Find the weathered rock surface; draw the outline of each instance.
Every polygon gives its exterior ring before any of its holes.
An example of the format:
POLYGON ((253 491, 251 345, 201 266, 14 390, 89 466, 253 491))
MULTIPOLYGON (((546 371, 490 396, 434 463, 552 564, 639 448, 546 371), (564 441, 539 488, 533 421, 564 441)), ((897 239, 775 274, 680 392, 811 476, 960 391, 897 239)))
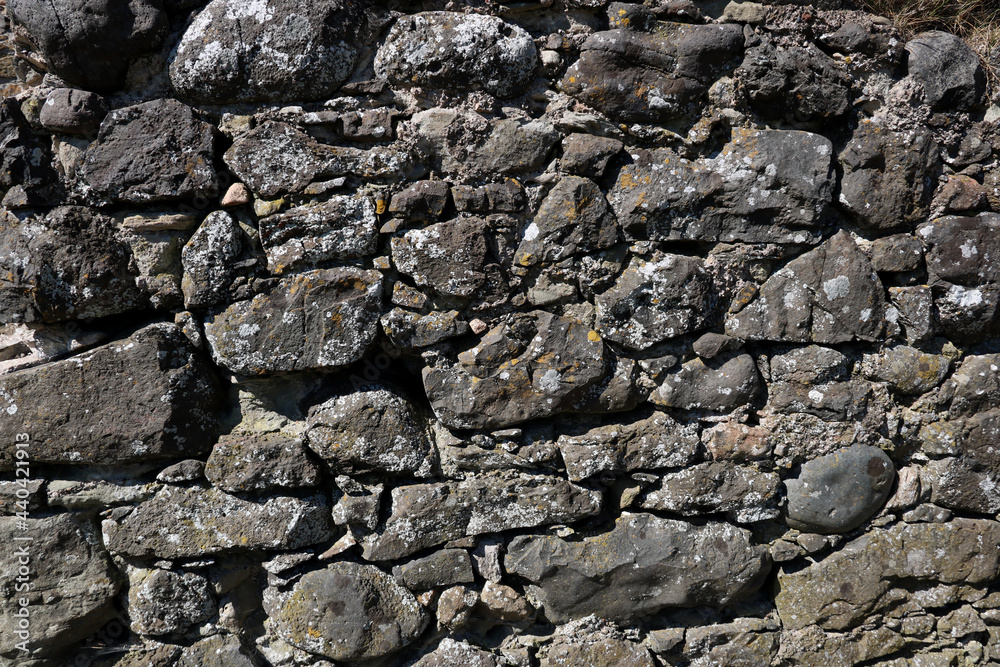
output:
POLYGON ((145 635, 165 635, 184 630, 192 624, 209 619, 216 612, 216 601, 207 579, 194 572, 179 573, 160 569, 149 570, 134 568, 129 572, 129 611, 133 631, 145 635))
POLYGON ((237 637, 230 635, 217 635, 197 642, 185 648, 176 662, 177 667, 255 667, 250 653, 241 643, 237 637))
POLYGON ((9 215, 0 219, 0 322, 56 322, 121 314, 149 307, 148 300, 138 286, 130 246, 116 234, 113 220, 92 209, 81 207, 61 207, 51 210, 46 216, 20 220, 9 215))
POLYGON ((753 400, 760 388, 760 377, 753 358, 745 354, 730 358, 721 363, 706 364, 702 359, 696 358, 686 363, 677 371, 668 375, 656 391, 651 394, 649 400, 656 405, 691 410, 704 410, 720 412, 729 412, 753 400))
POLYGON ((933 175, 939 163, 939 147, 929 132, 900 133, 892 131, 872 121, 862 121, 838 159, 844 170, 839 201, 862 225, 877 230, 886 230, 913 225, 927 215, 933 190, 933 175))
POLYGON ((442 294, 470 298, 485 284, 486 276, 483 270, 487 257, 486 231, 487 226, 484 220, 477 218, 460 218, 452 221, 438 223, 419 229, 407 231, 404 235, 392 239, 392 257, 398 270, 412 277, 418 285, 432 288, 442 294))
POLYGON ((958 110, 970 110, 982 102, 986 86, 985 75, 977 54, 962 40, 954 35, 939 31, 932 31, 919 34, 906 44, 908 73, 923 87, 927 103, 935 110, 953 109, 958 110))
POLYGON ((867 341, 876 340, 882 335, 885 315, 884 290, 869 261, 846 232, 838 233, 817 248, 793 260, 770 277, 760 288, 760 295, 742 310, 726 318, 726 334, 743 339, 833 344, 855 340, 867 341))
POLYGON ((814 624, 826 630, 843 630, 856 626, 869 616, 885 610, 894 600, 885 594, 895 586, 908 580, 916 584, 977 586, 996 577, 1000 571, 1000 525, 993 521, 958 518, 946 524, 898 524, 888 528, 871 530, 820 561, 800 570, 779 572, 775 603, 784 627, 796 630, 814 624))
POLYGON ((533 77, 538 60, 535 46, 529 34, 524 29, 493 16, 447 12, 421 12, 397 20, 376 55, 375 68, 378 75, 393 84, 404 86, 431 86, 448 89, 465 90, 480 88, 500 98, 514 97, 524 91, 533 77))
POLYGON ((47 95, 39 116, 39 122, 49 131, 62 133, 87 135, 97 133, 108 110, 102 97, 92 92, 68 88, 57 88, 47 95))
POLYGON ((328 499, 322 494, 305 498, 272 496, 262 503, 244 500, 215 489, 165 486, 151 499, 140 503, 125 517, 105 519, 102 525, 106 545, 111 553, 141 558, 188 558, 250 550, 288 550, 323 542, 333 536, 328 499))
POLYGON ((357 35, 364 32, 366 3, 324 0, 303 5, 277 0, 246 4, 237 0, 213 0, 194 19, 181 38, 169 67, 171 83, 181 98, 197 103, 222 104, 237 102, 271 102, 281 100, 322 100, 332 95, 349 77, 358 55, 357 35))
POLYGON ((261 434, 233 434, 221 437, 213 448, 205 466, 205 476, 215 487, 233 493, 280 488, 312 487, 320 482, 320 467, 309 458, 302 440, 279 433, 261 434))
POLYGON ((220 400, 217 381, 205 357, 192 348, 176 325, 159 324, 146 327, 126 339, 102 346, 73 358, 0 376, 0 433, 2 452, 0 467, 10 469, 14 461, 16 433, 29 433, 31 442, 31 460, 38 463, 114 464, 204 453, 211 444, 220 400))
POLYGON ((398 575, 406 586, 412 590, 424 590, 439 586, 447 586, 455 584, 470 583, 475 581, 472 563, 467 551, 460 549, 443 549, 429 556, 411 561, 398 567, 398 575))
POLYGON ((761 586, 771 564, 764 548, 752 545, 749 532, 724 523, 711 523, 698 527, 684 522, 659 518, 646 514, 624 514, 610 533, 572 542, 553 536, 521 536, 510 543, 504 563, 507 570, 532 582, 528 592, 543 606, 546 618, 554 622, 562 622, 594 614, 619 622, 628 622, 667 608, 725 604, 745 597, 761 586))
POLYGON ((746 523, 776 518, 778 514, 776 503, 779 479, 777 475, 758 471, 748 467, 735 465, 727 462, 712 462, 691 466, 679 472, 664 473, 660 478, 660 487, 647 492, 641 504, 642 509, 666 511, 684 516, 696 516, 705 514, 726 513, 738 523, 746 523))
POLYGON ((737 241, 787 243, 815 243, 819 238, 820 217, 831 201, 835 178, 832 162, 833 146, 829 140, 819 135, 800 131, 756 131, 735 129, 731 140, 717 157, 687 161, 668 149, 653 151, 622 170, 608 198, 623 228, 634 237, 657 240, 737 241))
POLYGON ((250 300, 237 302, 218 315, 209 317, 205 324, 206 337, 216 362, 231 371, 245 375, 259 375, 276 372, 343 366, 359 360, 378 333, 378 317, 382 296, 382 277, 379 272, 347 268, 310 271, 281 280, 273 289, 250 300))
POLYGON ((554 667, 560 665, 578 665, 634 667, 653 667, 655 663, 647 648, 641 645, 610 633, 602 633, 585 637, 573 637, 559 638, 540 652, 540 666, 545 667, 554 667))
POLYGON ((67 82, 90 90, 105 91, 115 90, 123 83, 131 60, 138 56, 156 49, 166 36, 168 27, 166 14, 158 0, 138 0, 125 4, 101 0, 77 0, 55 4, 41 0, 12 0, 7 8, 11 21, 26 32, 32 49, 43 59, 49 70, 67 82))
POLYGON ((698 258, 667 254, 653 261, 645 261, 635 257, 618 278, 612 288, 596 297, 596 329, 605 338, 632 349, 641 351, 665 340, 698 330, 710 324, 714 316, 715 297, 711 278, 698 258))
POLYGON ((627 30, 613 30, 592 34, 583 44, 580 58, 568 68, 559 85, 567 93, 615 119, 626 122, 661 122, 694 113, 699 107, 710 83, 735 68, 743 47, 743 32, 735 25, 698 25, 662 22, 654 32, 648 34, 627 30))
POLYGON ((0 516, 0 538, 6 546, 0 552, 0 610, 0 656, 12 662, 53 654, 95 632, 117 615, 114 599, 121 586, 120 579, 106 553, 99 545, 90 520, 73 514, 62 514, 47 518, 20 518, 0 516), (18 637, 20 609, 27 609, 29 622, 27 636, 18 637), (18 587, 19 582, 30 582, 30 588, 18 587), (26 565, 29 574, 25 578, 20 567, 26 565), (22 641, 27 653, 16 647, 22 641))
POLYGON ((35 131, 14 99, 6 99, 0 103, 0 136, 4 149, 0 158, 0 188, 9 191, 18 185, 32 204, 52 204, 56 174, 51 165, 51 152, 47 141, 35 131))
POLYGON ((736 74, 746 87, 752 109, 764 118, 776 119, 788 116, 798 121, 831 121, 845 114, 850 108, 850 79, 839 64, 810 42, 806 47, 795 46, 789 47, 777 46, 769 39, 765 39, 762 43, 747 50, 745 57, 736 74))
POLYGON ((306 437, 309 448, 327 463, 332 472, 339 474, 378 472, 382 474, 400 474, 427 473, 434 456, 434 448, 429 438, 426 424, 411 402, 400 393, 388 387, 375 385, 352 393, 344 393, 309 409, 306 437))
POLYGON ((498 667, 498 662, 492 654, 477 648, 465 641, 459 641, 449 638, 444 638, 436 649, 422 657, 413 667, 498 667))
POLYGON ((789 526, 804 531, 819 533, 843 533, 856 528, 878 511, 887 499, 895 478, 895 467, 887 455, 879 448, 857 445, 804 463, 797 477, 785 480, 787 500, 785 521, 789 526))
POLYGON ((502 324, 489 331, 476 346, 461 353, 457 363, 424 369, 423 375, 424 389, 437 417, 451 428, 502 427, 567 411, 585 394, 586 390, 604 377, 606 360, 604 344, 598 334, 572 319, 537 311, 511 319, 511 324, 502 324))
POLYGON ((943 355, 929 354, 908 346, 901 345, 888 349, 880 355, 873 355, 865 359, 866 372, 870 377, 889 383, 898 392, 909 395, 925 393, 938 386, 946 377, 951 367, 950 359, 943 355))
POLYGON ((267 255, 269 270, 277 276, 291 271, 315 267, 327 261, 355 259, 375 254, 378 233, 375 207, 367 197, 335 196, 322 203, 297 207, 260 220, 261 242, 267 255))
POLYGON ((174 100, 162 99, 114 110, 104 119, 96 142, 87 149, 82 170, 84 179, 97 192, 116 202, 135 202, 169 201, 214 196, 218 193, 218 178, 214 165, 214 140, 212 127, 199 119, 191 108, 174 100))
POLYGON ((428 617, 412 594, 375 566, 345 562, 332 564, 325 569, 307 573, 297 583, 276 617, 279 635, 289 643, 310 653, 336 660, 348 661, 387 655, 414 641, 428 624, 428 617))
POLYGON ((183 268, 182 288, 185 308, 200 308, 217 304, 226 300, 237 271, 236 262, 243 248, 243 235, 236 220, 227 212, 217 211, 209 214, 181 250, 181 260, 183 268))
POLYGON ((364 558, 377 561, 400 558, 446 541, 472 535, 572 521, 598 514, 602 506, 601 494, 557 478, 538 475, 484 475, 456 483, 426 484, 398 487, 392 491, 391 513, 383 530, 365 542, 364 558))

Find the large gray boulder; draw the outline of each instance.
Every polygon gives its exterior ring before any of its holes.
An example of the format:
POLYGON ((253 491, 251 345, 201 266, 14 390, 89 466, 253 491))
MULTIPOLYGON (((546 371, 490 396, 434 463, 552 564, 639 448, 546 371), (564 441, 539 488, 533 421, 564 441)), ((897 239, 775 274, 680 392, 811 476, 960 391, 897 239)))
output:
POLYGON ((303 498, 284 496, 273 496, 264 501, 248 501, 212 488, 165 486, 152 498, 138 504, 125 515, 104 519, 102 526, 105 544, 112 553, 127 557, 164 559, 185 558, 199 558, 215 554, 254 550, 289 550, 324 542, 333 536, 329 501, 323 493, 303 498))
POLYGON ((0 517, 0 539, 5 546, 0 552, 0 655, 6 664, 16 664, 27 659, 50 655, 96 632, 119 613, 115 610, 115 597, 121 587, 121 581, 107 554, 99 545, 99 539, 90 521, 75 514, 63 514, 46 518, 30 518, 0 517), (19 636, 20 622, 26 612, 28 621, 27 636, 19 636), (28 579, 20 578, 26 557, 30 574, 28 579), (28 654, 15 647, 23 640, 28 654), (18 586, 26 581, 30 582, 27 591, 18 586), (22 606, 22 600, 27 600, 27 606, 22 606))
POLYGON ((423 369, 423 381, 426 394, 437 417, 450 428, 502 427, 573 410, 574 405, 586 396, 587 390, 604 378, 608 361, 601 336, 573 319, 538 311, 516 316, 486 333, 476 346, 460 353, 457 363, 442 361, 440 365, 423 369))
POLYGON ((11 0, 7 5, 7 10, 17 32, 25 37, 30 49, 42 58, 50 71, 68 83, 94 91, 113 91, 123 84, 131 61, 137 56, 156 50, 166 36, 168 29, 167 17, 159 0, 135 0, 125 3, 108 0, 71 0, 57 3, 44 0, 11 0))
POLYGON ((565 523, 596 515, 602 510, 602 494, 553 477, 541 475, 518 475, 488 474, 474 477, 464 481, 396 487, 392 493, 391 513, 383 529, 364 542, 364 558, 377 561, 397 559, 446 542, 468 536, 557 523, 565 523))
POLYGON ((787 503, 785 509, 785 521, 790 527, 812 533, 844 533, 858 527, 876 513, 886 501, 896 476, 894 464, 883 451, 872 446, 856 445, 804 463, 796 477, 785 480, 787 503))
POLYGON ((515 97, 525 90, 533 78, 538 59, 536 49, 530 34, 521 27, 508 23, 495 16, 438 11, 418 13, 400 17, 393 26, 376 56, 374 65, 377 75, 397 86, 424 86, 458 90, 481 89, 500 98, 515 97))
POLYGON ((235 302, 220 314, 209 317, 205 324, 205 333, 215 362, 237 374, 252 375, 344 366, 360 359, 377 335, 382 297, 382 276, 380 272, 344 267, 297 274, 279 281, 274 288, 249 300, 235 302))
POLYGON ((12 468, 15 454, 15 435, 29 433, 31 460, 36 463, 87 464, 116 464, 202 454, 210 447, 216 424, 220 390, 208 360, 193 348, 177 326, 170 324, 153 324, 124 339, 97 348, 76 357, 0 376, 0 468, 12 468))
POLYGON ((218 179, 214 165, 214 136, 212 126, 198 119, 193 109, 175 100, 160 99, 112 111, 103 121, 97 140, 86 151, 82 172, 87 184, 97 192, 116 202, 145 203, 156 201, 171 201, 215 196, 218 192, 218 179))
POLYGON ((278 635, 291 645, 313 654, 339 661, 351 661, 388 655, 416 640, 428 624, 429 617, 413 595, 391 577, 372 565, 343 562, 333 564, 325 569, 307 573, 297 582, 275 616, 278 635))
POLYGON ((866 341, 878 340, 883 332, 886 308, 883 288, 869 261, 846 231, 840 231, 817 248, 796 258, 772 275, 760 288, 759 296, 743 309, 726 317, 726 334, 742 339, 832 344, 855 340, 866 341))
POLYGON ((213 0, 194 19, 181 38, 169 66, 170 80, 180 97, 195 103, 226 104, 237 102, 271 102, 293 100, 321 100, 331 96, 347 79, 353 70, 358 53, 358 35, 365 31, 367 2, 341 0, 319 0, 307 3, 295 3, 284 0, 266 0, 248 3, 242 0, 213 0))
POLYGON ((967 111, 979 106, 983 101, 986 90, 986 78, 978 54, 958 36, 941 31, 929 31, 918 35, 906 43, 907 59, 907 71, 924 89, 926 102, 935 110, 952 110, 967 111))
POLYGON ((731 138, 718 156, 687 161, 669 149, 659 149, 649 153, 637 152, 639 159, 623 168, 607 196, 623 229, 634 237, 660 241, 675 240, 812 244, 819 240, 821 217, 831 201, 836 178, 833 166, 833 146, 830 140, 817 134, 799 131, 734 129, 731 138))
POLYGON ((777 46, 766 37, 761 43, 748 49, 736 74, 745 87, 753 110, 763 118, 776 119, 787 117, 795 121, 833 121, 847 113, 851 107, 850 89, 851 81, 844 68, 823 52, 814 44, 807 42, 807 46, 777 46))
POLYGON ((28 217, 22 220, 9 216, 0 218, 0 322, 56 322, 122 314, 148 308, 149 300, 138 286, 132 250, 119 233, 112 219, 92 209, 74 206, 53 208, 43 217, 28 217))
POLYGON ((504 562, 505 570, 531 581, 528 591, 544 609, 548 621, 560 623, 594 614, 613 621, 627 623, 671 607, 722 606, 749 596, 761 586, 770 568, 766 547, 752 545, 750 532, 725 523, 709 522, 701 526, 644 514, 624 514, 609 533, 570 542, 555 536, 521 536, 511 541, 504 562))

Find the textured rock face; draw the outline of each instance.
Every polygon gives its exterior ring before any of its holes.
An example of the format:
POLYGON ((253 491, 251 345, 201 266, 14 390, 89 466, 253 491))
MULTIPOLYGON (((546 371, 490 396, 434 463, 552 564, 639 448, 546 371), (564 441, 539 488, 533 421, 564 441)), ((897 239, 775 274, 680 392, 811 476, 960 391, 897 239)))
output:
POLYGON ((762 285, 759 297, 738 313, 726 318, 726 334, 744 339, 826 343, 838 343, 853 340, 874 340, 881 336, 884 325, 885 309, 883 289, 869 262, 846 232, 840 232, 819 247, 797 258, 778 271, 762 285))
POLYGON ((366 3, 340 0, 323 0, 302 5, 278 0, 248 3, 237 0, 213 0, 195 18, 182 37, 169 67, 171 83, 181 98, 194 102, 212 104, 239 102, 268 102, 288 99, 309 101, 328 97, 346 81, 354 66, 358 53, 356 37, 364 25, 366 3))
POLYGON ((112 111, 103 121, 97 141, 87 150, 83 167, 84 178, 93 189, 115 201, 135 203, 183 199, 217 195, 218 181, 214 166, 214 141, 212 127, 196 118, 193 109, 174 100, 157 100, 112 111))
POLYGON ((150 325, 126 339, 97 348, 73 358, 0 376, 0 399, 4 416, 0 429, 3 440, 0 467, 10 469, 14 464, 16 433, 30 433, 32 460, 39 463, 120 464, 134 461, 201 454, 211 446, 220 402, 217 380, 205 356, 193 349, 178 328, 172 325, 150 325))
POLYGON ((417 638, 428 623, 427 616, 412 594, 374 566, 350 563, 336 563, 325 569, 306 574, 295 586, 277 618, 280 636, 291 644, 315 654, 338 660, 353 660, 383 656, 394 652, 417 638))
POLYGON ((6 546, 0 556, 0 579, 3 592, 0 655, 11 661, 54 654, 96 631, 115 616, 114 598, 121 586, 120 578, 116 573, 106 552, 98 545, 90 522, 71 513, 43 519, 27 519, 24 524, 14 517, 0 516, 0 536, 6 546), (18 636, 19 616, 26 607, 31 623, 27 636, 18 636), (31 583, 30 589, 17 585, 24 582, 23 561, 28 561, 31 583))
POLYGON ((275 549, 293 549, 326 541, 332 534, 329 507, 322 495, 305 498, 275 496, 264 502, 250 502, 214 489, 165 487, 152 498, 137 505, 132 512, 120 520, 106 519, 103 524, 104 538, 110 552, 126 556, 164 558, 187 558, 246 550, 275 549), (190 521, 192 516, 200 518, 197 522, 190 521))
POLYGON ((16 0, 7 5, 11 20, 28 34, 31 46, 46 63, 50 71, 69 83, 88 89, 100 91, 116 89, 124 80, 131 59, 157 48, 167 34, 167 18, 160 3, 155 0, 139 0, 125 4, 103 0, 74 0, 69 2, 49 3, 39 0, 16 0))
POLYGON ((545 667, 568 666, 947 667, 1000 664, 1000 160, 1000 97, 986 68, 1000 61, 942 32, 912 36, 846 0, 469 1, 273 0, 0 0, 0 526, 0 664, 16 667, 545 667))
POLYGON ((214 357, 221 366, 244 375, 258 375, 271 372, 342 366, 359 360, 376 335, 383 279, 379 272, 342 268, 298 274, 279 282, 273 290, 247 301, 236 302, 222 313, 206 322, 206 335, 214 357))
POLYGON ((452 539, 514 528, 526 528, 575 520, 599 514, 603 503, 600 494, 556 478, 541 476, 512 476, 496 475, 477 478, 455 484, 432 484, 398 487, 392 494, 392 513, 386 523, 385 530, 372 538, 365 546, 365 559, 378 561, 399 558, 452 539))
POLYGON ((504 562, 506 569, 535 584, 530 589, 550 621, 561 622, 594 614, 617 621, 630 621, 669 607, 684 607, 702 605, 722 605, 750 594, 762 584, 771 564, 763 548, 751 545, 749 532, 726 524, 711 523, 698 527, 682 522, 641 515, 624 515, 609 534, 571 543, 554 536, 518 538, 510 544, 504 562), (654 589, 649 588, 652 581, 663 582, 654 589))
POLYGON ((731 140, 717 157, 686 161, 672 151, 662 149, 650 152, 622 170, 608 198, 624 229, 634 237, 655 240, 743 241, 750 242, 807 243, 817 241, 820 216, 831 200, 835 177, 832 164, 833 144, 821 135, 796 131, 753 131, 736 129, 731 140))
POLYGON ((393 26, 375 58, 375 68, 378 75, 393 84, 406 86, 415 85, 464 90, 478 87, 500 98, 513 97, 523 92, 532 79, 537 62, 537 52, 529 34, 523 29, 492 16, 468 15, 450 12, 423 12, 399 19, 393 26))

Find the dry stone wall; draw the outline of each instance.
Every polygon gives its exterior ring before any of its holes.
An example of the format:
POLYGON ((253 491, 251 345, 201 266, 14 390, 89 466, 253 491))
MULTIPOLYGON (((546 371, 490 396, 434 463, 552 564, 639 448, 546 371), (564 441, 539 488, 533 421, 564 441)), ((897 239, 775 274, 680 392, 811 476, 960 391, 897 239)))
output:
POLYGON ((960 38, 935 31, 906 40, 885 20, 832 0, 815 3, 696 0, 496 2, 492 0, 132 0, 6 0, 0 69, 0 663, 22 667, 649 666, 1000 665, 1000 107, 991 104, 980 59, 960 38))

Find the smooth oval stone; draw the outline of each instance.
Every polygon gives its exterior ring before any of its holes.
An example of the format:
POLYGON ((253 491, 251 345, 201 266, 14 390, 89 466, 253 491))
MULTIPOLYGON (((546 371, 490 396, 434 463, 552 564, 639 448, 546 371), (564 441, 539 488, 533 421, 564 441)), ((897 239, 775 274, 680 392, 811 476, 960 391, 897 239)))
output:
POLYGON ((804 531, 819 533, 843 533, 858 527, 879 510, 886 500, 895 477, 895 468, 888 456, 879 448, 862 445, 855 445, 808 462, 803 465, 797 477, 785 481, 787 493, 786 522, 789 527, 804 531))

